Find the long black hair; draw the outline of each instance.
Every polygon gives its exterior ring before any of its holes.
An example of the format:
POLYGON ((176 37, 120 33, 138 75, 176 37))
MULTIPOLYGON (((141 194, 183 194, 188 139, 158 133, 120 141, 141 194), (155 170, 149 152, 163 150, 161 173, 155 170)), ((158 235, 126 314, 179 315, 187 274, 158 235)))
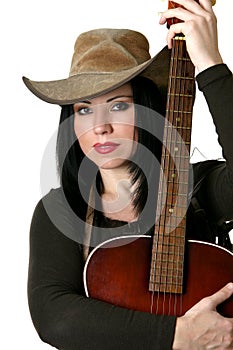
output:
MULTIPOLYGON (((150 80, 141 76, 139 76, 131 80, 131 84, 133 93, 133 98, 135 106, 135 119, 138 131, 138 143, 144 146, 143 148, 139 147, 129 165, 129 172, 131 175, 132 183, 137 183, 137 188, 134 194, 133 201, 134 207, 138 214, 141 212, 147 200, 148 189, 150 184, 158 174, 151 164, 150 155, 160 160, 161 154, 161 144, 163 129, 163 118, 165 111, 165 101, 156 85, 150 80), (146 148, 149 152, 145 154, 143 150, 146 148)), ((73 105, 63 105, 61 111, 57 141, 57 164, 61 185, 68 201, 74 211, 85 220, 85 216, 87 204, 87 200, 92 183, 96 180, 96 186, 101 194, 102 188, 102 181, 96 165, 86 157, 81 149, 74 131, 74 114, 73 105), (80 164, 85 160, 85 172, 81 170, 80 164)))

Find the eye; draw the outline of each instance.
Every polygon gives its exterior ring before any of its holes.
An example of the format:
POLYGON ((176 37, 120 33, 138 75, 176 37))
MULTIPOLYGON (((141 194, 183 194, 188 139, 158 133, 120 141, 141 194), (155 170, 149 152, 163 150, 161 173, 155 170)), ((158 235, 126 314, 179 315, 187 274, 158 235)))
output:
POLYGON ((129 107, 129 103, 125 102, 117 102, 113 104, 111 108, 111 111, 124 111, 128 109, 129 107))
POLYGON ((80 115, 83 116, 88 115, 93 113, 92 109, 88 107, 80 107, 78 108, 77 108, 75 112, 80 115))

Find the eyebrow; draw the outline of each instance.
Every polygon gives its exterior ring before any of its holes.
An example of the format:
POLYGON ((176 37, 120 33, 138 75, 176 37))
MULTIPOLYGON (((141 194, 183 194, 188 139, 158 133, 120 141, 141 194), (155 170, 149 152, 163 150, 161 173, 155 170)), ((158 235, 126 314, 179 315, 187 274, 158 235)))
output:
POLYGON ((123 95, 119 95, 114 97, 113 97, 107 100, 106 102, 110 102, 116 99, 124 97, 128 98, 132 98, 134 96, 123 95))
MULTIPOLYGON (((133 96, 129 95, 130 96, 126 95, 118 95, 110 98, 106 101, 107 103, 119 98, 125 97, 128 98, 133 98, 133 96)), ((82 103, 91 104, 91 101, 87 100, 82 100, 84 101, 79 101, 79 103, 82 103)))

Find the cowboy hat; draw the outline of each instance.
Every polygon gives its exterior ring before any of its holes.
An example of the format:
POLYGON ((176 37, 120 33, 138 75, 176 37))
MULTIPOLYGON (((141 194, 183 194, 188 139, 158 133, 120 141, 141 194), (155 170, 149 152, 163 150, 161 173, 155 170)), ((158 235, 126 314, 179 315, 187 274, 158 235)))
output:
POLYGON ((92 98, 104 93, 106 93, 128 82, 134 77, 138 75, 142 75, 153 80, 160 89, 166 93, 167 89, 170 55, 170 50, 166 47, 161 50, 155 57, 151 58, 149 52, 149 44, 144 35, 134 30, 122 29, 96 29, 81 34, 76 41, 70 71, 69 77, 65 79, 49 81, 33 81, 23 76, 23 81, 31 92, 41 99, 47 102, 60 105, 71 104, 83 99, 92 98))

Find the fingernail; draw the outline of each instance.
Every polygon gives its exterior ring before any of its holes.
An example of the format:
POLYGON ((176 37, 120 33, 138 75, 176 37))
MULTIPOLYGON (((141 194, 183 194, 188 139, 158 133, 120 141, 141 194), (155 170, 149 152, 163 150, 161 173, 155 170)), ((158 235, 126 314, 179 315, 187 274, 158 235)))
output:
POLYGON ((233 283, 232 282, 227 284, 227 288, 230 290, 233 290, 233 283))

